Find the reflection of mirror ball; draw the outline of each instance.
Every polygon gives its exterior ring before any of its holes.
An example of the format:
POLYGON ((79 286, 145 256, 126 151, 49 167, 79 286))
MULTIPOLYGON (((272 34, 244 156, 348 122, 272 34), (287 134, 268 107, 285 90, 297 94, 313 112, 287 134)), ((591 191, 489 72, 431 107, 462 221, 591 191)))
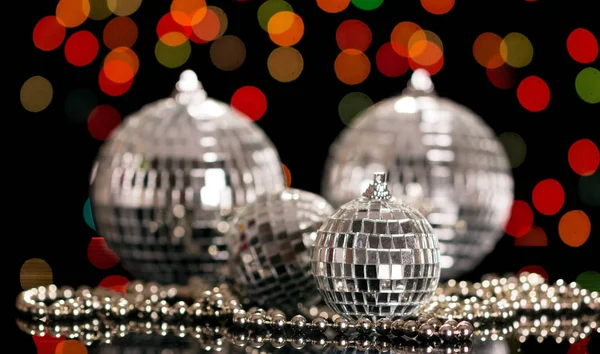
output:
POLYGON ((352 126, 343 131, 332 145, 325 170, 322 195, 337 207, 361 195, 375 171, 388 171, 388 183, 393 195, 418 208, 430 221, 440 241, 442 280, 458 277, 472 270, 493 249, 503 233, 503 227, 508 218, 513 198, 513 181, 508 159, 499 140, 483 120, 467 108, 447 99, 436 97, 430 79, 419 70, 414 73, 409 86, 402 96, 388 99, 376 104, 359 115, 352 126))
POLYGON ((96 227, 110 248, 119 256, 122 263, 136 278, 164 283, 186 283, 190 276, 197 275, 208 281, 215 279, 215 271, 223 265, 228 256, 223 234, 229 228, 226 220, 236 209, 254 201, 261 194, 285 189, 285 181, 277 152, 264 132, 249 119, 226 104, 207 98, 193 71, 184 71, 173 97, 150 104, 128 117, 101 148, 94 167, 91 198, 96 227))

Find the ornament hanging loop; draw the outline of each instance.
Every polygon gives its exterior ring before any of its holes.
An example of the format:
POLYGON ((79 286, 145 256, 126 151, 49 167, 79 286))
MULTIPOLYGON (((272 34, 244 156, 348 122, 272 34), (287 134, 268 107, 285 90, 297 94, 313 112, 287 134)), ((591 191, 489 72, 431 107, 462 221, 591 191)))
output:
POLYGON ((435 91, 433 83, 430 76, 429 72, 425 69, 420 68, 414 71, 407 85, 407 87, 404 91, 405 94, 418 95, 435 95, 435 91))
POLYGON ((203 101, 207 99, 207 94, 202 85, 198 79, 197 75, 191 70, 184 70, 180 75, 179 81, 176 83, 175 90, 173 95, 177 102, 188 105, 189 104, 198 103, 203 101))
POLYGON ((387 187, 387 174, 384 172, 375 172, 373 182, 371 182, 368 188, 363 194, 364 197, 375 200, 388 200, 392 197, 387 187))

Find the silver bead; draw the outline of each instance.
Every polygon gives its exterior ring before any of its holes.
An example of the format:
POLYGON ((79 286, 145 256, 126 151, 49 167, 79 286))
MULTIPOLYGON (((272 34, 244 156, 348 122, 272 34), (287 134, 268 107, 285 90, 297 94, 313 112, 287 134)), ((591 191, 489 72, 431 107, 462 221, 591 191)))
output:
POLYGON ((334 320, 333 328, 339 333, 345 333, 349 328, 349 321, 342 317, 339 317, 334 320))
POLYGON ((40 302, 35 302, 34 304, 30 305, 29 311, 31 315, 37 318, 41 318, 45 316, 48 312, 48 310, 44 303, 40 302))
POLYGON ((322 317, 318 316, 320 317, 315 317, 312 322, 312 329, 322 332, 323 332, 327 329, 328 325, 328 323, 326 319, 322 317))
POLYGON ((381 353, 385 353, 390 351, 392 347, 392 343, 389 337, 385 336, 378 336, 375 340, 375 348, 381 353))
POLYGON ((471 323, 470 323, 466 321, 462 321, 457 325, 456 329, 458 336, 462 339, 468 339, 473 335, 474 329, 471 323))
POLYGON ((250 346, 254 348, 261 348, 265 343, 265 337, 259 332, 255 332, 250 335, 250 346))
POLYGON ((148 105, 125 119, 100 149, 92 174, 91 198, 98 232, 105 237, 107 244, 119 257, 123 265, 137 278, 154 280, 164 284, 183 283, 192 275, 201 275, 206 281, 217 280, 217 271, 229 257, 223 235, 229 226, 225 219, 264 193, 285 189, 285 181, 277 151, 259 126, 227 104, 208 98, 193 72, 187 70, 181 76, 173 96, 148 105), (154 257, 139 258, 141 250, 154 257))
MULTIPOLYGON (((442 278, 446 279, 460 276, 472 269, 492 250, 503 234, 503 227, 510 213, 513 197, 513 180, 509 161, 500 141, 484 120, 465 107, 435 94, 430 79, 426 79, 429 89, 425 91, 408 87, 402 95, 381 101, 356 117, 353 124, 342 132, 330 148, 323 179, 322 195, 335 206, 339 206, 361 195, 373 172, 385 169, 389 174, 391 191, 393 195, 418 208, 434 225, 434 233, 445 236, 441 241, 442 278), (439 172, 441 168, 444 172, 443 177, 439 172)), ((428 75, 422 70, 416 70, 412 78, 428 75)))
POLYGON ((415 337, 418 333, 418 323, 413 320, 409 320, 404 323, 403 327, 403 331, 407 336, 411 337, 415 337))
POLYGON ((348 346, 349 342, 349 338, 342 334, 340 334, 333 338, 333 340, 334 346, 336 350, 341 351, 345 350, 348 346))
POLYGON ((293 348, 298 350, 303 348, 305 347, 307 343, 306 338, 303 334, 297 333, 296 333, 292 335, 292 337, 290 343, 292 347, 293 348))
POLYGON ((391 320, 386 318, 378 319, 375 325, 376 331, 378 334, 385 335, 389 333, 391 329, 392 322, 391 320))
POLYGON ((364 335, 362 335, 355 338, 355 344, 357 349, 361 351, 368 351, 371 347, 371 343, 370 338, 364 335))
MULTIPOLYGON (((188 306, 187 310, 188 316, 192 317, 193 318, 200 318, 202 315, 202 307, 200 303, 196 302, 194 302, 194 303, 189 306, 188 306)), ((234 317, 235 319, 235 315, 234 313, 234 317)))
POLYGON ((420 335, 425 337, 427 338, 432 337, 435 333, 435 329, 433 325, 426 323, 425 323, 421 325, 420 326, 418 330, 418 331, 420 335))
POLYGON ((426 323, 430 325, 436 330, 442 325, 441 321, 439 319, 435 318, 430 318, 426 323))
POLYGON ((400 336, 404 334, 404 329, 405 321, 401 319, 397 319, 392 322, 391 329, 391 333, 396 336, 400 336))
POLYGON ((279 349, 283 348, 287 342, 286 339, 287 338, 283 335, 276 335, 271 338, 271 344, 274 348, 279 349))
POLYGON ((248 323, 248 316, 245 311, 241 310, 233 314, 233 323, 240 325, 244 325, 248 323))
POLYGON ((281 330, 285 328, 286 323, 284 314, 276 313, 271 318, 270 322, 272 327, 276 330, 281 330))
POLYGON ((458 321, 451 319, 452 320, 447 320, 443 323, 446 325, 448 325, 453 329, 458 325, 458 321))
POLYGON ((359 318, 355 323, 355 329, 360 333, 370 333, 373 328, 373 324, 370 319, 366 318, 359 318))
POLYGON ((295 315, 291 320, 291 325, 293 330, 298 332, 303 330, 306 326, 307 322, 304 316, 300 315, 295 315))
POLYGON ((448 324, 448 320, 446 323, 439 327, 438 332, 438 336, 445 341, 450 341, 454 336, 454 329, 452 325, 448 324))
POLYGON ((333 311, 349 319, 368 317, 373 320, 383 317, 391 318, 409 316, 426 303, 435 292, 438 282, 440 269, 438 240, 428 221, 415 209, 391 197, 387 188, 385 173, 376 173, 372 181, 363 196, 341 206, 319 229, 312 257, 312 272, 319 290, 324 300, 333 311))
POLYGON ((187 304, 183 301, 178 301, 171 307, 169 311, 169 315, 172 316, 176 318, 181 318, 187 314, 187 304))
POLYGON ((249 323, 256 326, 263 326, 265 323, 265 315, 259 312, 258 313, 254 313, 250 315, 249 319, 249 323))
POLYGON ((295 189, 287 189, 258 197, 256 201, 245 208, 231 221, 231 226, 226 236, 230 257, 228 265, 235 285, 239 292, 260 305, 276 306, 290 312, 297 309, 299 303, 309 308, 321 300, 312 279, 310 254, 313 248, 317 230, 326 218, 333 213, 333 208, 321 197, 312 193, 295 189))

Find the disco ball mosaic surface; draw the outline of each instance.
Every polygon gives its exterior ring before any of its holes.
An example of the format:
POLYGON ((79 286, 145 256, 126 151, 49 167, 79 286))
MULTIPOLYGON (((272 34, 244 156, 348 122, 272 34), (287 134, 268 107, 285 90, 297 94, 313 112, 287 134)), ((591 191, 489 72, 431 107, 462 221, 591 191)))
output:
POLYGON ((316 194, 296 189, 288 189, 279 193, 266 194, 260 197, 253 203, 243 209, 232 221, 230 231, 226 236, 231 255, 229 262, 232 277, 242 293, 260 305, 280 308, 286 311, 297 311, 298 305, 311 306, 317 303, 320 299, 311 275, 311 258, 317 230, 334 211, 327 201, 316 194))
POLYGON ((346 129, 332 145, 323 180, 323 195, 333 204, 338 206, 361 195, 375 171, 387 171, 389 178, 388 184, 393 195, 416 207, 427 217, 440 241, 442 278, 447 279, 462 275, 471 270, 492 250, 503 233, 503 227, 509 216, 513 198, 513 182, 508 159, 500 142, 482 119, 466 108, 432 93, 433 87, 429 78, 423 71, 415 71, 411 81, 415 86, 409 86, 404 95, 382 101, 360 115, 353 126, 346 129))
POLYGON ((247 118, 224 104, 206 97, 194 74, 186 70, 179 81, 174 97, 150 104, 128 118, 100 150, 96 165, 91 197, 96 226, 127 269, 138 278, 165 283, 186 282, 190 275, 200 275, 207 279, 214 278, 217 270, 229 258, 223 234, 229 227, 226 219, 238 208, 254 201, 261 195, 285 188, 285 183, 278 155, 272 144, 262 131, 247 118))
POLYGON ((428 301, 437 288, 441 270, 438 239, 426 218, 414 208, 392 198, 385 184, 385 174, 377 174, 374 181, 364 195, 341 206, 323 225, 318 231, 312 261, 312 271, 318 288, 324 300, 334 312, 350 319, 368 317, 373 319, 382 318, 406 317, 412 314, 428 301))

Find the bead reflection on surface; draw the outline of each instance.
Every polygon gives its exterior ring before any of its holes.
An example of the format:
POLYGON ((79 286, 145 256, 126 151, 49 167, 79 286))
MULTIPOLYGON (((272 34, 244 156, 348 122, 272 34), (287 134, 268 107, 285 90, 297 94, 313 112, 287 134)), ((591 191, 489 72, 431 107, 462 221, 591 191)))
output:
POLYGON ((492 250, 503 233, 502 229, 509 215, 513 196, 513 182, 508 159, 499 140, 482 119, 466 108, 452 101, 436 96, 430 79, 424 71, 416 70, 403 96, 388 99, 376 104, 359 115, 352 126, 343 131, 331 146, 323 177, 322 194, 335 208, 361 195, 375 171, 387 171, 389 178, 388 183, 393 195, 418 208, 430 221, 440 241, 442 280, 458 277, 471 270, 492 250))
POLYGON ((202 275, 207 282, 215 278, 215 271, 229 258, 223 235, 228 225, 225 221, 236 209, 254 201, 259 195, 284 189, 285 183, 277 152, 262 130, 247 118, 227 105, 209 98, 193 72, 185 71, 177 84, 174 96, 146 106, 126 119, 100 151, 94 168, 91 199, 97 228, 111 249, 117 253, 123 265, 137 278, 167 283, 185 283, 191 275, 202 275))

